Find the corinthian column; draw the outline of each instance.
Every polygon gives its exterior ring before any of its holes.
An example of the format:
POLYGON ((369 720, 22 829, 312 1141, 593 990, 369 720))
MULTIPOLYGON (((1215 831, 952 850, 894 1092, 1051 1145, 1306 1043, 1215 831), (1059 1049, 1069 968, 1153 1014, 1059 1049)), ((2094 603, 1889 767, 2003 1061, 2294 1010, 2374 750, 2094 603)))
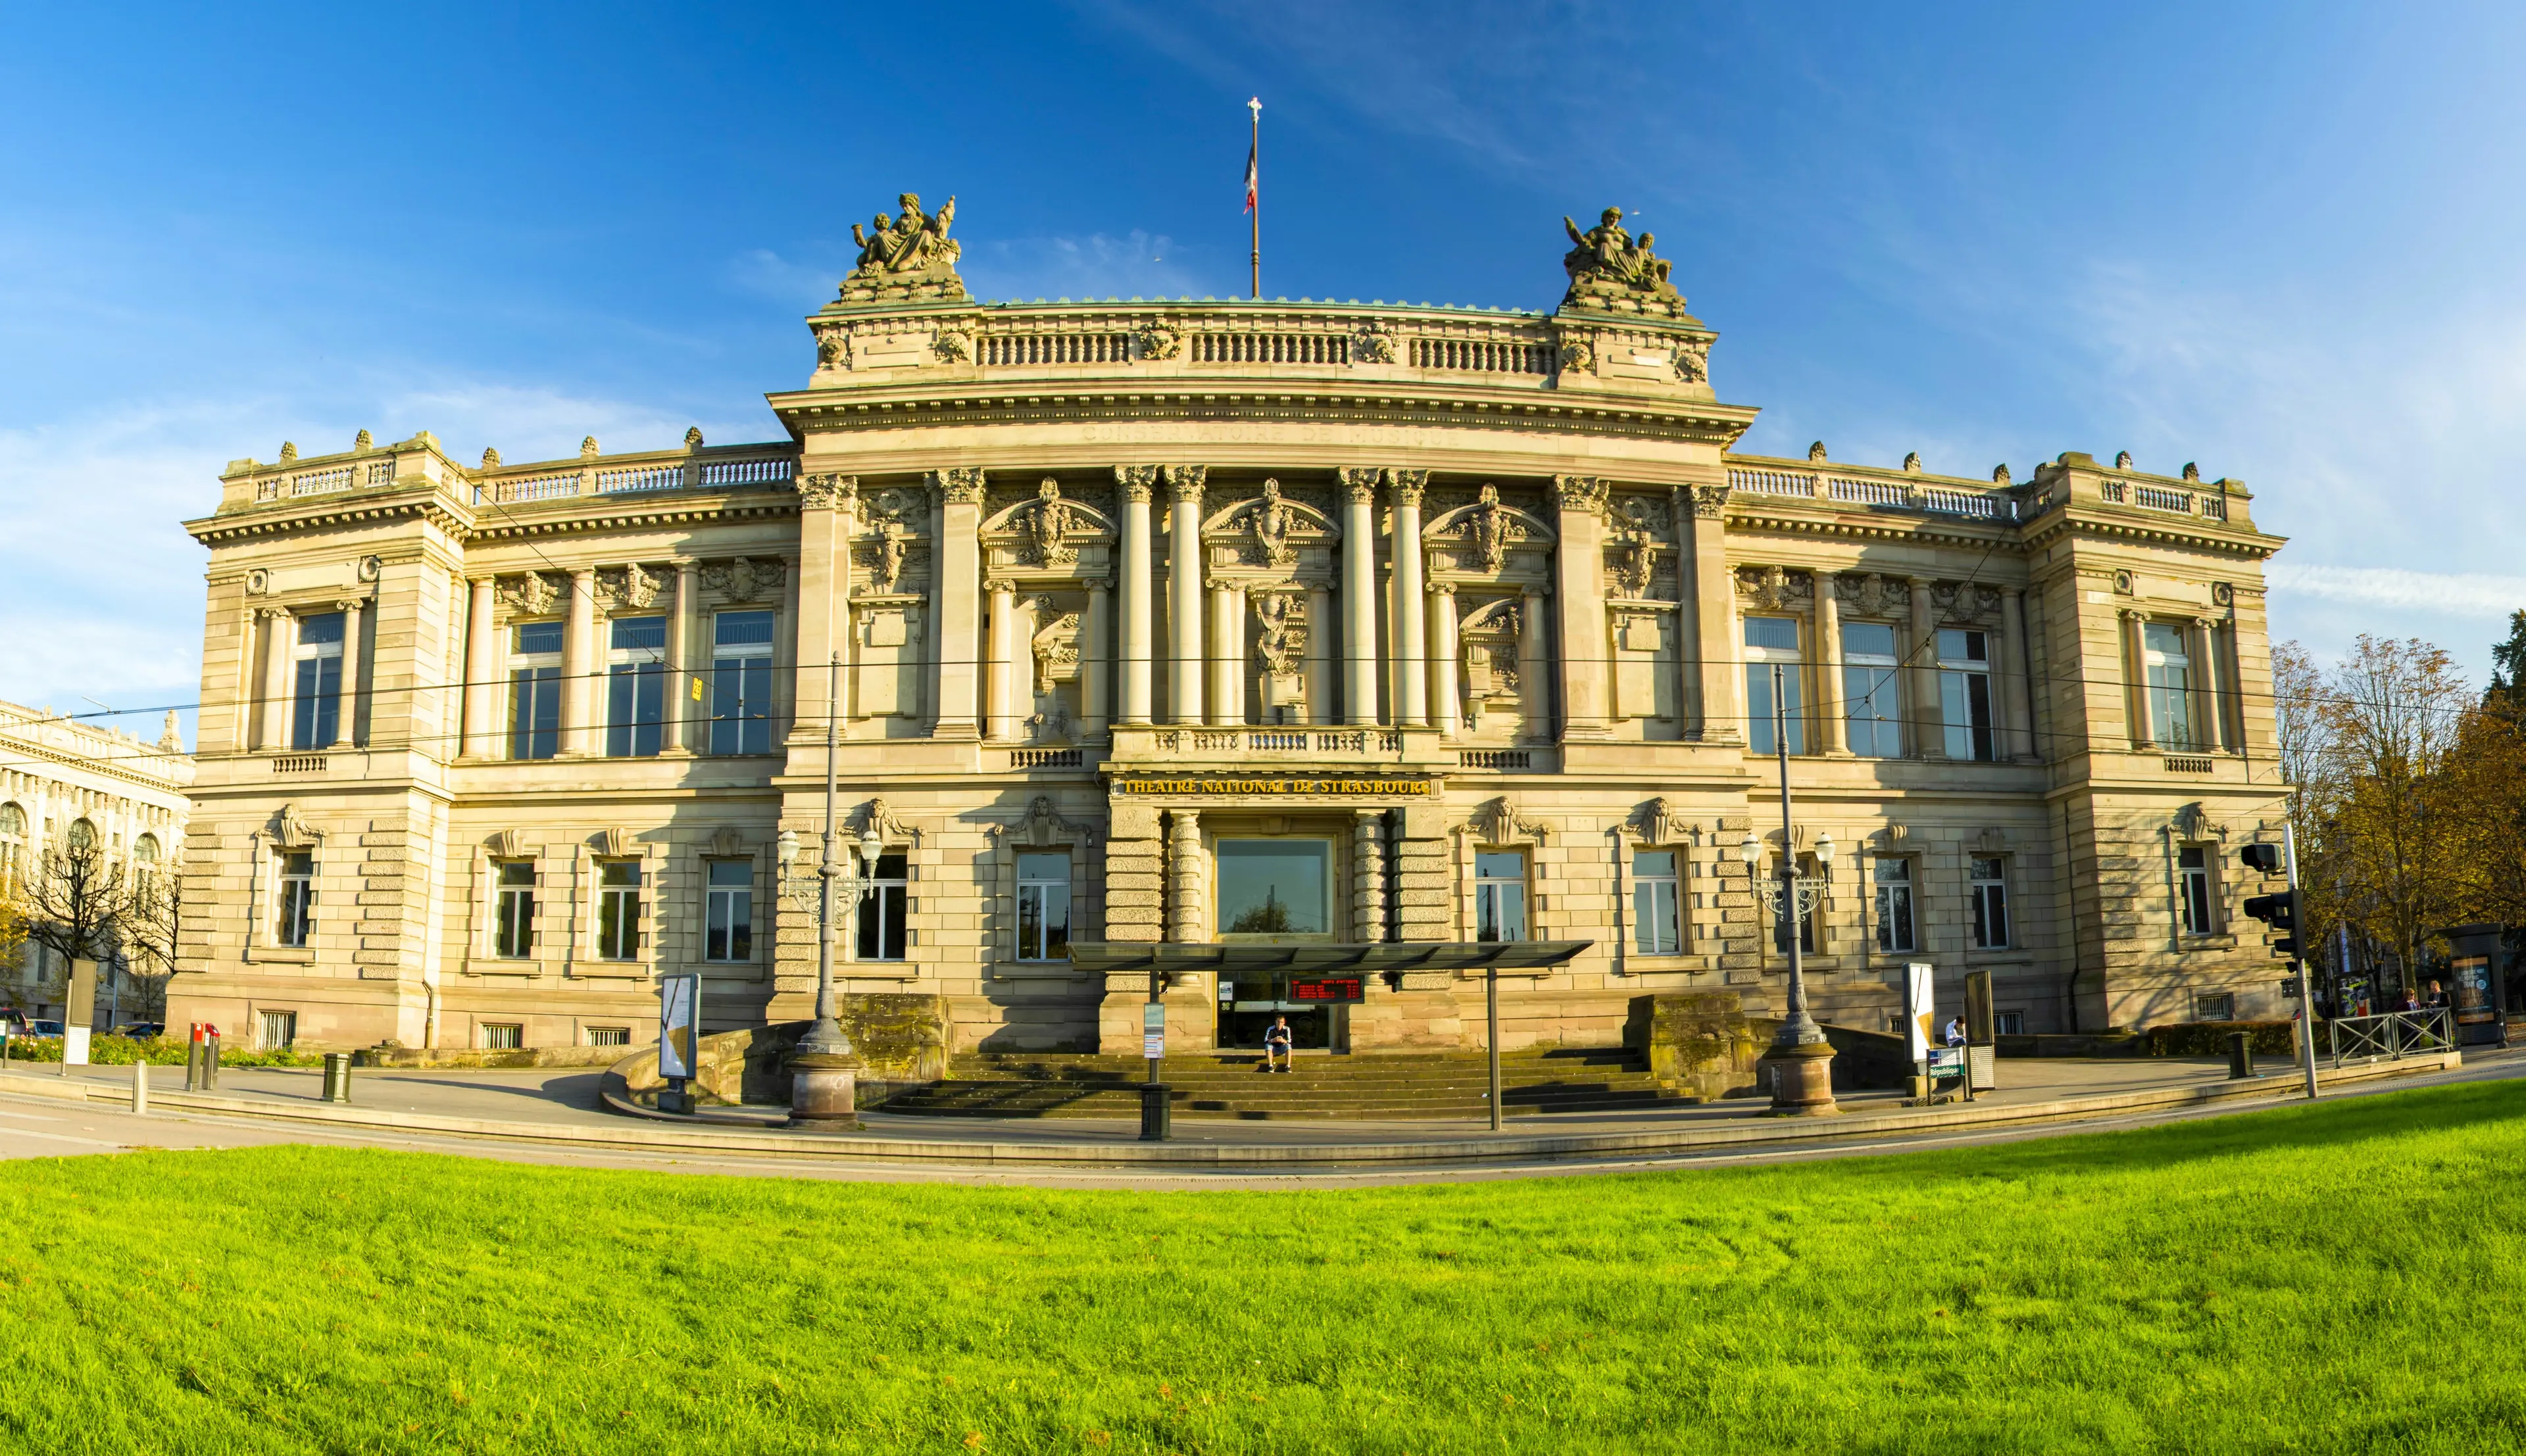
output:
POLYGON ((1402 661, 1399 678, 1402 695, 1395 714, 1399 723, 1420 727, 1430 722, 1425 645, 1421 507, 1429 472, 1414 470, 1394 470, 1388 473, 1394 516, 1392 540, 1394 596, 1398 616, 1397 636, 1402 661))
POLYGON ((938 552, 933 577, 938 603, 935 658, 937 665, 937 719, 934 737, 972 739, 979 731, 977 708, 980 647, 981 563, 979 528, 985 474, 980 467, 936 471, 930 477, 940 497, 938 552))
POLYGON ((1746 741, 1747 709, 1743 700, 1743 674, 1738 669, 1741 647, 1736 627, 1735 584, 1727 563, 1724 536, 1724 511, 1731 487, 1722 484, 1689 486, 1692 535, 1691 584, 1698 671, 1695 675, 1698 735, 1703 742, 1741 744, 1746 741))
POLYGON ((1343 681, 1343 723, 1362 725, 1377 723, 1377 665, 1375 597, 1373 571, 1375 482, 1379 474, 1375 469, 1345 468, 1340 473, 1346 495, 1342 547, 1341 587, 1343 681))
POLYGON ((1006 740, 1015 737, 1016 722, 1012 707, 1011 663, 1015 610, 1012 582, 996 578, 985 583, 989 619, 985 634, 988 646, 985 679, 985 737, 994 740, 1006 740))
POLYGON ((596 715, 593 706, 597 699, 599 667, 594 607, 595 575, 593 568, 581 568, 571 573, 565 623, 562 708, 559 756, 585 756, 598 751, 591 741, 596 715))
POLYGON ((334 744, 348 748, 357 746, 356 712, 361 686, 361 655, 363 599, 354 597, 340 600, 336 606, 343 616, 343 638, 334 744))
POLYGON ((1110 662, 1113 652, 1113 618, 1112 595, 1108 578, 1100 574, 1087 578, 1088 605, 1085 625, 1086 642, 1080 665, 1083 729, 1086 741, 1092 743, 1105 741, 1109 714, 1110 662))
POLYGON ((1149 724, 1152 712, 1153 590, 1150 531, 1150 500, 1159 471, 1156 466, 1117 466, 1114 470, 1122 501, 1120 580, 1117 584, 1121 601, 1121 685, 1118 717, 1127 725, 1149 724))
POLYGON ((1170 624, 1170 722, 1198 726, 1202 719, 1203 621, 1200 517, 1206 466, 1167 467, 1165 472, 1171 494, 1170 624))

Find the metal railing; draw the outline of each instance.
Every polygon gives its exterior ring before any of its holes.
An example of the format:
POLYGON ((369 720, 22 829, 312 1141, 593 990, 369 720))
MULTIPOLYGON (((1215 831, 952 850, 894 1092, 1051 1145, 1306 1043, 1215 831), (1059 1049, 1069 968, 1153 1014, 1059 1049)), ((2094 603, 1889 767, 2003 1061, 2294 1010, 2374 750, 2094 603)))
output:
POLYGON ((2398 1060, 2406 1056, 2453 1051, 2450 1012, 2445 1007, 2418 1011, 2387 1013, 2332 1020, 2326 1024, 2328 1051, 2337 1069, 2347 1061, 2364 1058, 2398 1060))

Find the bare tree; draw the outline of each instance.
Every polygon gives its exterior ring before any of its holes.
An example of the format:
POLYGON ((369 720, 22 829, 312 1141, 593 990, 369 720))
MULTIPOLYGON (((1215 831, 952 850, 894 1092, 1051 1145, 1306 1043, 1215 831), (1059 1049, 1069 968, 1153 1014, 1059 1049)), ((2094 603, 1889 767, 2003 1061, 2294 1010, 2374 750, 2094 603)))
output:
POLYGON ((134 1019, 163 1023, 168 985, 176 969, 176 957, 183 895, 183 878, 180 872, 171 868, 133 876, 128 908, 120 931, 126 955, 124 982, 130 992, 130 1003, 126 1009, 134 1019))
POLYGON ((108 960, 120 948, 123 929, 131 917, 131 881, 125 866, 108 855, 91 831, 82 834, 76 825, 60 845, 43 851, 27 880, 24 896, 29 939, 51 951, 65 963, 80 959, 108 960))

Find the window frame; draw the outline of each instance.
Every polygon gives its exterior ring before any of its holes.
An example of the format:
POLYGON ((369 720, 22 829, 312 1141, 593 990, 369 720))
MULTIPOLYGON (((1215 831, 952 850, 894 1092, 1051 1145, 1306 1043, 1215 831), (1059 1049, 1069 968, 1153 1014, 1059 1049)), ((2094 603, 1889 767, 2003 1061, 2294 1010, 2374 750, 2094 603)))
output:
POLYGON ((1982 951, 2013 949, 2007 887, 2008 861, 2005 856, 1969 854, 1967 869, 1968 893, 1971 910, 1970 933, 1973 949, 1982 951), (1986 866, 1992 867, 1988 877, 1983 873, 1986 866), (1997 934, 1991 933, 1996 923, 1997 934))
POLYGON ((647 944, 647 889, 651 887, 644 856, 598 857, 594 862, 596 879, 594 960, 618 964, 636 963, 643 960, 647 944), (610 871, 629 871, 629 882, 609 880, 610 871))
POLYGON ((1684 954, 1685 920, 1682 914, 1682 890, 1686 861, 1683 849, 1672 846, 1643 846, 1633 849, 1631 870, 1635 955, 1647 956, 1675 956, 1684 954), (1658 855, 1666 860, 1666 868, 1659 872, 1642 871, 1642 859, 1658 855), (1654 925, 1665 931, 1661 937, 1648 934, 1654 925))
POLYGON ((1934 639, 1940 687, 1939 698, 1944 755, 1953 761, 1996 762, 1997 741, 1996 703, 1993 688, 1993 632, 1981 628, 1938 628, 1934 639), (1946 655, 1950 633, 1958 638, 1962 655, 1952 658, 1946 655), (1981 647, 1981 658, 1970 655, 1975 646, 1981 647))
POLYGON ((1741 618, 1741 644, 1744 662, 1745 740, 1749 751, 1769 755, 1778 751, 1773 734, 1774 718, 1769 703, 1772 665, 1783 667, 1781 723, 1785 724, 1791 756, 1805 755, 1803 684, 1805 627, 1799 616, 1767 614, 1747 614, 1741 618), (1755 644, 1751 639, 1756 623, 1788 623, 1798 645, 1788 648, 1755 644), (1765 706, 1757 709, 1758 698, 1765 706))
POLYGON ((1013 912, 1013 959, 1022 964, 1067 963, 1076 898, 1073 888, 1077 876, 1070 847, 1023 847, 1014 850, 1013 876, 1016 888, 1013 912), (1052 954, 1054 930, 1046 911, 1051 902, 1049 890, 1057 884, 1060 896, 1059 954, 1052 954), (1028 861, 1057 861, 1062 872, 1058 880, 1028 873, 1028 861), (1029 912, 1031 899, 1035 907, 1034 943, 1029 942, 1029 912))
POLYGON ((1874 953, 1884 955, 1920 955, 1918 913, 1919 874, 1916 855, 1871 855, 1871 908, 1874 913, 1874 953), (1899 900, 1902 912, 1900 941, 1892 933, 1897 921, 1891 908, 1899 900), (1888 864, 1902 866, 1902 876, 1890 881, 1883 870, 1888 864))
POLYGON ((533 960, 538 939, 535 918, 538 910, 537 897, 541 879, 538 862, 530 858, 490 859, 492 953, 496 960, 533 960), (511 870, 526 871, 524 881, 508 879, 511 870))
POLYGON ((2219 856, 2206 844, 2178 843, 2176 847, 2175 885, 2179 928, 2184 935, 2196 937, 2216 935, 2220 932, 2219 887, 2215 875, 2219 856), (2186 865, 2187 855, 2198 856, 2198 864, 2186 865))
POLYGON ((2194 730, 2192 695, 2195 686, 2191 635, 2183 625, 2144 619, 2140 627, 2145 704, 2150 742, 2170 748, 2193 749, 2201 746, 2194 730), (2177 646, 2174 651, 2151 645, 2152 631, 2171 631, 2177 646))
POLYGON ((303 752, 325 749, 342 741, 340 688, 346 650, 348 613, 292 614, 291 640, 290 740, 292 751, 303 752), (331 623, 333 635, 328 640, 309 640, 308 628, 317 623, 331 623))
POLYGON ((558 756, 561 736, 562 669, 567 647, 567 624, 556 619, 511 623, 508 662, 508 757, 514 762, 547 761, 558 756), (554 645, 548 650, 527 650, 527 632, 551 628, 554 645))
POLYGON ((275 887, 276 943, 283 947, 304 949, 311 943, 316 924, 313 912, 317 902, 317 871, 312 850, 280 849, 278 853, 275 887))
POLYGON ((478 1023, 481 1050, 526 1050, 523 1023, 478 1023))
POLYGON ((711 621, 711 664, 705 751, 712 756, 767 755, 776 751, 771 722, 777 698, 776 668, 779 629, 778 613, 769 609, 750 609, 714 611, 711 621), (760 618, 767 631, 763 641, 726 642, 722 636, 731 625, 760 618), (734 673, 733 691, 727 674, 734 673))
POLYGON ((1841 624, 1844 733, 1845 745, 1854 756, 1882 759, 1904 758, 1900 628, 1894 623, 1846 620, 1841 624), (1885 653, 1854 651, 1850 645, 1853 629, 1886 631, 1891 650, 1885 653), (1867 685, 1868 675, 1883 674, 1875 687, 1867 685), (1875 751, 1891 736, 1891 750, 1875 751), (1860 747, 1863 725, 1869 747, 1860 747), (1873 711, 1862 714, 1863 705, 1873 711))
POLYGON ((2192 1021, 2198 1023, 2227 1023, 2236 1021, 2236 997, 2234 991, 2197 992, 2192 997, 2192 1021), (2203 1015, 2204 1010, 2214 1005, 2220 1007, 2223 1014, 2216 1016, 2203 1015))
POLYGON ((1341 847, 1332 835, 1312 833, 1283 834, 1229 832, 1213 836, 1209 845, 1212 869, 1209 903, 1215 940, 1228 943, 1338 943, 1343 908, 1338 903, 1335 888, 1339 879, 1341 847), (1230 857, 1229 846, 1241 844, 1309 845, 1319 850, 1323 876, 1317 891, 1323 915, 1322 929, 1234 930, 1223 899, 1227 878, 1223 863, 1230 857))
POLYGON ((673 629, 673 618, 663 615, 612 617, 607 624, 605 752, 609 758, 655 757, 664 749, 668 638, 673 629), (654 625, 658 633, 655 645, 622 643, 627 629, 640 630, 654 625))
POLYGON ((702 879, 704 900, 701 961, 714 965, 754 965, 755 882, 759 873, 753 856, 705 858, 702 879), (719 873, 724 869, 742 869, 743 883, 722 882, 719 873), (726 943, 714 945, 724 935, 726 943))
POLYGON ((891 845, 883 847, 876 863, 858 883, 863 892, 854 897, 851 946, 855 963, 897 964, 908 962, 914 942, 908 924, 910 900, 909 888, 915 878, 909 846, 899 849, 891 845), (900 876, 884 875, 890 861, 900 865, 900 876), (885 955, 890 930, 895 954, 885 955), (875 953, 867 948, 872 939, 877 943, 875 953))
POLYGON ((1475 849, 1472 882, 1475 943, 1517 943, 1533 938, 1530 884, 1534 858, 1525 846, 1479 846, 1475 849), (1517 867, 1514 876, 1486 872, 1498 869, 1497 861, 1515 859, 1517 867), (1484 931, 1487 916, 1491 923, 1507 929, 1510 933, 1485 935, 1484 931), (1508 927, 1502 909, 1504 903, 1512 912, 1516 925, 1508 927), (1486 859, 1496 863, 1487 868, 1486 859))

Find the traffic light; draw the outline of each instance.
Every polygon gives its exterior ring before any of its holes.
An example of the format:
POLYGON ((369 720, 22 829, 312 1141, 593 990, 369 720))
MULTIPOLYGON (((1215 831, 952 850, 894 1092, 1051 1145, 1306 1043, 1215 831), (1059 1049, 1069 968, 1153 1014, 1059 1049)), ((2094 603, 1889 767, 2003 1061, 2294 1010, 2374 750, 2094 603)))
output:
POLYGON ((2240 861, 2248 868, 2254 870, 2267 877, 2283 873, 2280 846, 2267 843, 2253 843, 2243 846, 2239 852, 2240 861))
POLYGON ((2242 908, 2249 918, 2266 923, 2279 937, 2270 943, 2273 954, 2294 958, 2299 951, 2295 935, 2297 925, 2296 892, 2286 891, 2247 898, 2242 908))

